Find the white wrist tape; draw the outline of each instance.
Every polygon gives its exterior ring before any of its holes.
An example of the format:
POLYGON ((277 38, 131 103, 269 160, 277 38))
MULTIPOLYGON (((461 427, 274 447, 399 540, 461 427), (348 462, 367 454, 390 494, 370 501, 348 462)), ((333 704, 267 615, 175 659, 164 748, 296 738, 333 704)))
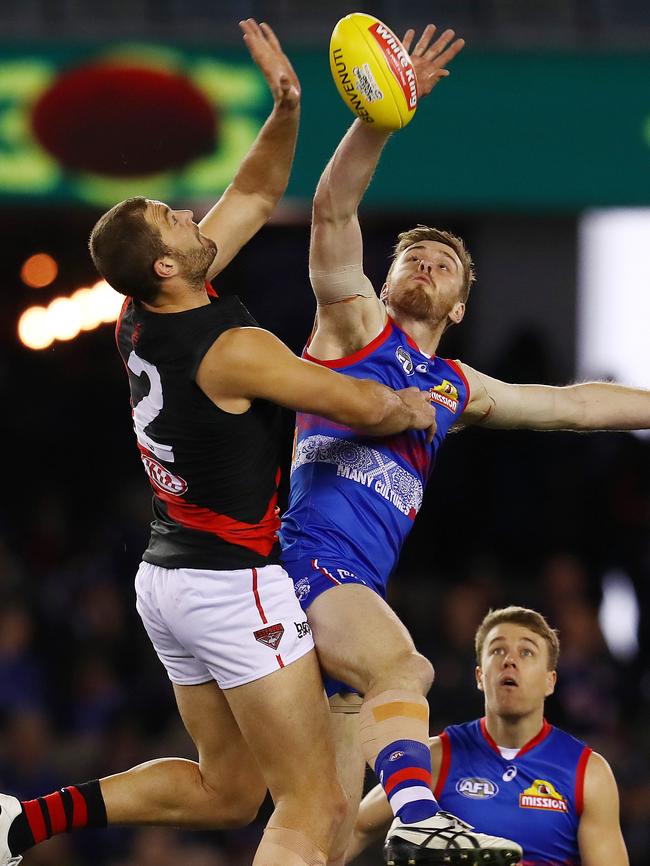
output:
POLYGON ((329 305, 355 296, 367 298, 377 297, 373 286, 360 265, 353 265, 330 271, 321 271, 309 270, 310 281, 319 306, 329 305))

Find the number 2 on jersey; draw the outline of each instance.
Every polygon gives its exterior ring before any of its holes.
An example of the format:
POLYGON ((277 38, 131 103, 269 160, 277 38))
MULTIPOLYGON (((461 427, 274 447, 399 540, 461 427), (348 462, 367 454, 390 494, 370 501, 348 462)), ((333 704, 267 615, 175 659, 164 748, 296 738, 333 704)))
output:
POLYGON ((138 356, 133 350, 128 357, 128 368, 138 378, 145 374, 149 382, 149 392, 134 406, 133 411, 134 428, 138 442, 145 448, 152 452, 157 458, 170 462, 175 462, 172 447, 155 441, 145 432, 145 428, 155 420, 162 410, 163 406, 163 395, 160 374, 154 365, 138 356))

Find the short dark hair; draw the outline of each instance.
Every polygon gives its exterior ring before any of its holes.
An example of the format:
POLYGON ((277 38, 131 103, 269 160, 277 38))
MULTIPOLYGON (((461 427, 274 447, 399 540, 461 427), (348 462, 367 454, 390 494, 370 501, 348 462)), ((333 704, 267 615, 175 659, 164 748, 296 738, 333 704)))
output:
POLYGON ((548 650, 548 670, 556 670, 559 658, 560 648, 558 633, 549 624, 543 615, 534 610, 517 606, 503 608, 489 611, 479 626, 475 635, 475 648, 477 663, 480 668, 482 661, 482 653, 485 641, 489 632, 496 626, 505 623, 519 625, 530 630, 545 640, 548 650))
POLYGON ((427 226, 419 223, 415 228, 398 234, 398 239, 393 251, 393 260, 392 269, 395 259, 405 250, 412 245, 426 241, 435 241, 449 246, 457 255, 463 267, 463 285, 461 295, 461 299, 463 303, 467 301, 472 283, 475 281, 475 275, 473 262, 471 256, 462 239, 447 231, 427 226))
POLYGON ((154 262, 169 252, 158 231, 145 220, 147 201, 144 197, 133 197, 117 204, 100 218, 92 230, 89 241, 90 254, 99 273, 116 291, 146 303, 153 301, 161 290, 161 280, 157 277, 153 268, 154 262))

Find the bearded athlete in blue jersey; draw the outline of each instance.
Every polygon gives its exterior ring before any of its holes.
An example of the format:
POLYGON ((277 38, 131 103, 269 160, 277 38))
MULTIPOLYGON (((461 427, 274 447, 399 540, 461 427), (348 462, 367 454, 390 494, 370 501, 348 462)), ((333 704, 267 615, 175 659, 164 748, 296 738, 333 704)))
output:
MULTIPOLYGON (((289 507, 282 528, 283 559, 312 628, 331 701, 340 776, 349 794, 349 821, 342 834, 351 832, 366 761, 381 780, 396 818, 386 843, 387 862, 512 862, 513 850, 502 841, 469 834, 449 816, 441 815, 431 789, 427 693, 433 678, 432 664, 417 652, 409 633, 384 600, 385 586, 416 515, 440 445, 452 425, 481 423, 488 427, 551 430, 624 430, 650 427, 650 393, 597 381, 562 388, 502 383, 462 363, 437 356, 439 342, 446 328, 461 323, 473 278, 472 260, 462 241, 448 232, 421 226, 400 235, 389 272, 378 296, 363 271, 363 245, 357 210, 389 135, 357 120, 342 140, 321 176, 314 198, 309 273, 318 304, 314 330, 305 354, 308 359, 352 376, 374 378, 393 387, 412 385, 428 390, 437 411, 437 434, 430 444, 421 433, 372 442, 348 427, 328 423, 312 415, 298 414, 289 507)), ((420 98, 428 94, 465 43, 448 30, 432 43, 435 27, 428 25, 410 55, 416 70, 420 98)), ((430 173, 436 141, 422 143, 422 172, 430 173)), ((415 34, 408 30, 404 44, 409 51, 415 34)))
MULTIPOLYGON (((544 700, 555 688, 559 644, 557 636, 540 613, 515 606, 488 613, 476 633, 477 683, 485 698, 485 717, 466 724, 451 726, 430 741, 435 795, 443 809, 452 811, 470 824, 475 823, 492 832, 505 832, 504 827, 520 843, 524 851, 523 866, 626 866, 628 859, 620 828, 618 794, 615 779, 605 759, 584 744, 544 720, 544 700)), ((363 799, 347 859, 349 863, 374 839, 381 835, 393 816, 382 789, 379 785, 363 799)))

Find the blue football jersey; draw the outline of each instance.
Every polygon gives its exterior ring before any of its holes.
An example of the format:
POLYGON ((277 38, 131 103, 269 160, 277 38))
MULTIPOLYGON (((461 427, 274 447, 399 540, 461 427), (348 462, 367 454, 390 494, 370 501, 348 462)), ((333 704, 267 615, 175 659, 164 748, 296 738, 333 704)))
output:
POLYGON ((429 392, 436 409, 437 429, 433 443, 427 443, 425 431, 412 430, 393 436, 379 439, 363 436, 349 428, 306 413, 297 413, 289 504, 283 519, 281 539, 284 561, 320 559, 349 564, 381 593, 396 564, 400 551, 421 505, 423 493, 437 453, 449 430, 463 412, 469 397, 469 386, 460 366, 454 361, 422 353, 412 339, 389 318, 384 329, 368 346, 348 357, 331 361, 313 359, 306 350, 303 357, 353 377, 374 380, 397 390, 413 386, 429 392))
POLYGON ((584 774, 591 750, 582 742, 545 722, 539 734, 510 759, 504 758, 486 728, 485 719, 446 728, 441 735, 442 761, 435 793, 441 807, 486 833, 510 838, 521 845, 524 851, 523 866, 580 866, 577 836, 583 801, 584 774))

